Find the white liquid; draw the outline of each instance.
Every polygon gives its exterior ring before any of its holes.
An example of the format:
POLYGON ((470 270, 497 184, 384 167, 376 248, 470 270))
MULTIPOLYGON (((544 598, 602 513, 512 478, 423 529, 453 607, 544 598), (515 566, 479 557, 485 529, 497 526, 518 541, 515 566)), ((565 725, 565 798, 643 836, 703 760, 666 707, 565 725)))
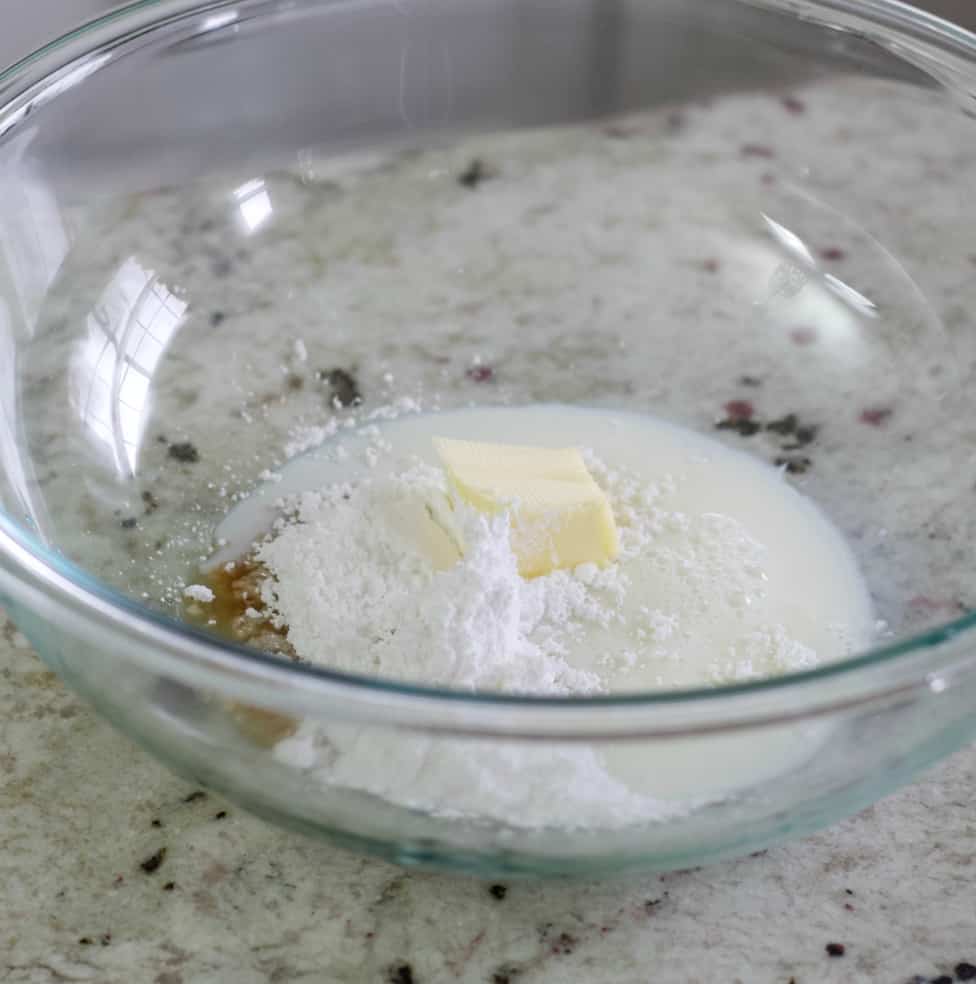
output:
MULTIPOLYGON (((279 480, 259 490, 230 513, 216 533, 228 543, 213 559, 214 564, 242 555, 276 518, 275 501, 284 495, 361 477, 402 471, 413 458, 437 465, 432 436, 556 447, 590 447, 609 469, 626 469, 659 488, 655 506, 683 520, 661 531, 647 551, 622 563, 630 581, 625 624, 591 627, 565 654, 571 666, 599 672, 610 692, 706 686, 718 678, 747 679, 839 658, 868 644, 874 623, 868 593, 847 544, 815 506, 791 488, 779 471, 698 434, 641 415, 557 406, 469 410, 412 416, 343 434, 283 467, 279 480), (642 608, 674 616, 668 626, 638 637, 642 608)), ((277 754, 323 783, 365 790, 398 803, 435 813, 471 815, 529 826, 616 826, 664 817, 772 779, 808 760, 824 737, 823 725, 784 726, 747 736, 678 740, 664 744, 551 748, 406 737, 364 728, 304 722, 295 736, 280 743, 277 754)))

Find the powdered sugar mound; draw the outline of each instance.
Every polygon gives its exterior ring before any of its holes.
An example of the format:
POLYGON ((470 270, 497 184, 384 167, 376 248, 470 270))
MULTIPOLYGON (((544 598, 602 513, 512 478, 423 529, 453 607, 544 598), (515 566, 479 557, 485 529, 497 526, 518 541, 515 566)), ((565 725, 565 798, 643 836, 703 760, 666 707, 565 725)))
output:
MULTIPOLYGON (((255 552, 273 575, 263 584, 263 599, 301 657, 348 671, 460 688, 553 694, 596 693, 603 688, 596 673, 571 667, 561 656, 564 636, 588 621, 605 624, 614 616, 590 588, 567 571, 525 582, 519 575, 511 546, 508 514, 486 517, 458 501, 450 505, 443 471, 419 464, 404 474, 298 494, 291 504, 294 511, 255 552)), ((603 585, 613 579, 602 573, 595 579, 603 585)))

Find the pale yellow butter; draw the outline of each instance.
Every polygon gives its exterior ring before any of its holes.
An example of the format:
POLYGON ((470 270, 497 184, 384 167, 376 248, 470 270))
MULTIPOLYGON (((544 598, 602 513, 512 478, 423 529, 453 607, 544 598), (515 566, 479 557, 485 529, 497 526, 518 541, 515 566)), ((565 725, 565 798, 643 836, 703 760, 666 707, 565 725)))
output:
POLYGON ((606 566, 619 552, 618 532, 609 500, 588 471, 578 449, 556 449, 434 438, 434 445, 459 496, 480 511, 490 514, 512 508, 512 545, 522 577, 532 577, 586 563, 606 566))

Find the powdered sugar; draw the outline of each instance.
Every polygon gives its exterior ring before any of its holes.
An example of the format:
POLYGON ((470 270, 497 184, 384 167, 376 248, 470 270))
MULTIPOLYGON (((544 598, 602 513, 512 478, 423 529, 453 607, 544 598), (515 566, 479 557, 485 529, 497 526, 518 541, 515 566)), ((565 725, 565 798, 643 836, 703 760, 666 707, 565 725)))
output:
POLYGON ((570 666, 562 657, 569 637, 587 623, 607 625, 615 618, 613 602, 623 590, 618 569, 587 574, 586 582, 563 570, 528 582, 519 576, 510 543, 508 514, 486 517, 461 502, 453 502, 450 519, 465 547, 463 558, 429 514, 433 503, 447 503, 448 488, 442 471, 420 463, 405 473, 351 485, 340 484, 297 496, 295 513, 255 555, 274 575, 265 582, 264 598, 299 655, 345 670, 459 688, 554 694, 595 693, 604 688, 597 674, 570 666), (456 562, 438 571, 431 561, 439 557, 456 562))
POLYGON ((200 584, 192 584, 184 588, 183 594, 188 599, 200 603, 211 603, 214 599, 214 593, 208 586, 200 584))
POLYGON ((326 784, 363 790, 406 807, 443 817, 476 817, 528 828, 558 826, 564 829, 624 826, 679 815, 698 805, 693 798, 680 802, 667 802, 634 788, 617 774, 597 746, 528 746, 516 743, 451 740, 412 735, 383 736, 374 729, 340 725, 321 727, 305 721, 296 734, 278 743, 275 757, 326 784))

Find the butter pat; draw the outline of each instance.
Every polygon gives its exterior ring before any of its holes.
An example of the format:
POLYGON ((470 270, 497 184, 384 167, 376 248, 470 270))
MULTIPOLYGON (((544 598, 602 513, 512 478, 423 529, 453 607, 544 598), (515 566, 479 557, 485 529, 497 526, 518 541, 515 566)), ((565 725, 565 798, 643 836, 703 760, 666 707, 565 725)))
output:
POLYGON ((618 535, 610 502, 588 471, 578 449, 556 449, 434 438, 434 444, 458 496, 478 510, 492 515, 510 507, 512 511, 512 548, 518 560, 520 575, 529 578, 587 563, 605 566, 619 553, 618 535))

